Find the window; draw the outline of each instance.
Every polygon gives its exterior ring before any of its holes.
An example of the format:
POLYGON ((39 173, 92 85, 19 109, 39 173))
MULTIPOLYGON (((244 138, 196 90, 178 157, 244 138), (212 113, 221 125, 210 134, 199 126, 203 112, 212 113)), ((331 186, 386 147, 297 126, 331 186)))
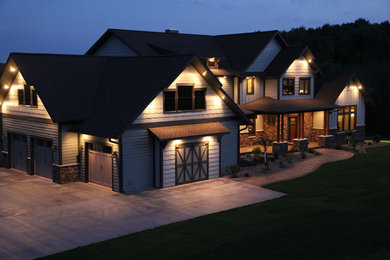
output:
POLYGON ((164 91, 164 112, 192 111, 195 110, 202 110, 206 109, 206 99, 205 95, 206 91, 205 89, 194 89, 193 86, 177 86, 176 91, 164 91))
POLYGON ((345 131, 352 130, 356 129, 356 106, 344 106, 346 107, 339 108, 338 111, 338 115, 337 119, 338 125, 338 131, 340 132, 345 131))
POLYGON ((270 126, 275 126, 276 122, 276 116, 274 115, 266 115, 266 123, 270 126))
POLYGON ((248 132, 249 136, 256 136, 256 119, 249 119, 252 123, 254 125, 249 125, 248 128, 248 132))
POLYGON ((295 81, 295 79, 293 78, 284 78, 283 81, 283 85, 282 94, 285 95, 294 95, 295 81))
POLYGON ((18 99, 19 105, 25 105, 34 106, 38 106, 37 95, 36 91, 34 90, 32 86, 26 85, 25 84, 23 89, 18 89, 18 99))
POLYGON ((308 95, 310 94, 311 84, 311 79, 309 78, 300 78, 299 81, 299 94, 302 95, 308 95))
POLYGON ((247 94, 254 94, 254 88, 253 79, 254 78, 250 77, 248 78, 247 79, 247 94))
POLYGON ((211 69, 218 69, 218 63, 216 59, 215 58, 211 58, 207 60, 207 66, 211 69))

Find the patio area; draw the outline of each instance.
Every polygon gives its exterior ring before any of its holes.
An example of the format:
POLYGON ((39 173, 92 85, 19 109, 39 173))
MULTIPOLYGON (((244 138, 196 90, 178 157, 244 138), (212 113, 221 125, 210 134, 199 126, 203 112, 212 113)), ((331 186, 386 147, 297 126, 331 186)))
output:
MULTIPOLYGON (((252 150, 256 147, 260 147, 263 152, 263 147, 260 145, 251 145, 253 146, 248 146, 240 147, 240 154, 246 154, 252 152, 252 150)), ((321 147, 318 142, 309 142, 308 148, 314 149, 318 148, 322 148, 321 147)), ((268 153, 272 153, 272 146, 267 146, 267 151, 268 153)), ((293 148, 293 143, 291 142, 289 142, 288 148, 289 150, 293 148)))

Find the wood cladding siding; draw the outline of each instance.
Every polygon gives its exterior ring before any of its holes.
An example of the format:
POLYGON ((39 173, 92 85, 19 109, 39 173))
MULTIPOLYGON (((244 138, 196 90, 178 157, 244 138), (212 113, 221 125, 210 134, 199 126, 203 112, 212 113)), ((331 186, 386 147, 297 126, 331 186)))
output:
POLYGON ((291 99, 314 98, 314 76, 313 71, 309 63, 303 58, 300 59, 296 59, 290 66, 282 77, 281 77, 279 85, 280 85, 279 90, 280 94, 279 96, 281 100, 290 99, 291 99), (283 84, 283 78, 294 78, 295 82, 294 95, 284 95, 282 94, 283 84), (300 95, 299 92, 299 85, 300 83, 299 78, 310 78, 310 94, 306 95, 300 95))
POLYGON ((248 80, 247 78, 243 79, 240 85, 240 92, 241 90, 240 97, 240 104, 245 104, 249 102, 253 101, 262 97, 263 97, 264 91, 264 87, 262 78, 254 77, 253 80, 254 93, 252 94, 247 94, 247 88, 248 80))
POLYGON ((169 86, 168 90, 172 90, 176 89, 176 84, 194 84, 194 88, 206 88, 206 110, 202 111, 194 112, 166 113, 163 112, 163 92, 160 93, 148 106, 133 123, 134 124, 148 123, 163 122, 183 120, 201 119, 208 118, 217 118, 231 116, 235 115, 219 96, 215 92, 195 69, 193 66, 189 66, 183 71, 173 83, 169 86))
POLYGON ((239 122, 237 121, 223 121, 225 122, 221 122, 231 131, 230 133, 223 136, 221 140, 221 172, 222 174, 226 174, 226 166, 233 164, 238 164, 237 160, 237 156, 239 147, 239 142, 238 144, 239 137, 238 126, 239 122))
MULTIPOLYGON (((31 158, 31 137, 38 137, 52 140, 54 149, 53 150, 53 163, 59 164, 59 153, 58 149, 59 145, 58 140, 58 124, 37 122, 35 121, 22 120, 9 117, 2 117, 2 132, 3 136, 7 136, 7 133, 23 134, 27 136, 28 148, 27 156, 31 158)), ((3 142, 3 149, 7 150, 8 146, 8 141, 6 138, 3 142)))
POLYGON ((24 84, 26 84, 25 80, 19 71, 13 83, 10 87, 7 95, 1 108, 1 113, 16 115, 47 119, 51 119, 41 100, 38 95, 38 106, 36 107, 31 106, 19 105, 18 96, 18 90, 24 88, 24 84))
POLYGON ((130 129, 124 132, 122 136, 123 169, 123 190, 125 193, 142 190, 150 188, 153 188, 153 141, 146 128, 140 129, 130 129))
POLYGON ((131 48, 115 36, 112 36, 106 40, 95 52, 93 55, 100 56, 138 56, 138 54, 131 48))
POLYGON ((276 99, 278 99, 278 80, 276 79, 265 79, 265 95, 266 97, 270 97, 276 99))
POLYGON ((348 86, 344 88, 344 89, 335 102, 335 104, 341 106, 345 106, 356 105, 357 107, 357 118, 356 125, 359 126, 364 126, 365 124, 365 107, 364 98, 362 94, 357 87, 353 84, 352 84, 348 86))
POLYGON ((62 143, 61 147, 62 151, 62 164, 75 164, 77 163, 77 159, 79 146, 79 138, 78 133, 71 132, 67 132, 70 126, 68 125, 62 125, 61 128, 61 137, 62 143))
POLYGON ((282 48, 278 41, 274 38, 273 38, 262 51, 260 54, 248 68, 247 71, 250 72, 263 72, 268 66, 280 51, 282 48))
POLYGON ((222 88, 233 100, 234 96, 234 90, 233 92, 234 84, 234 79, 231 77, 225 77, 227 78, 222 77, 218 77, 218 79, 222 85, 222 88))
POLYGON ((80 179, 85 182, 89 181, 87 169, 86 151, 85 142, 100 144, 104 145, 111 146, 113 154, 112 155, 112 189, 118 192, 120 191, 119 168, 119 145, 114 143, 109 142, 109 138, 104 138, 83 134, 79 134, 79 141, 82 152, 81 151, 80 179), (113 155, 116 154, 116 156, 113 155))

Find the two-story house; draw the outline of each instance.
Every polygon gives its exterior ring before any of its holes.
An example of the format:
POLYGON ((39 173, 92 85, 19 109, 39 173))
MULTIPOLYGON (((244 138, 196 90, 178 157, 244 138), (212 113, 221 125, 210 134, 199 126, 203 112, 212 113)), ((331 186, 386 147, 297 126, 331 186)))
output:
POLYGON ((337 73, 323 74, 317 66, 313 55, 307 47, 289 47, 277 31, 212 36, 202 35, 182 34, 175 30, 168 30, 164 33, 109 29, 84 55, 60 55, 11 53, 0 79, 0 99, 2 120, 3 160, 9 167, 47 178, 59 183, 81 180, 109 187, 115 191, 127 193, 150 188, 159 188, 223 176, 227 165, 237 164, 241 146, 254 145, 262 135, 274 140, 274 152, 286 152, 288 143, 294 142, 304 149, 309 141, 328 147, 344 136, 348 129, 364 136, 364 88, 353 73, 337 73))

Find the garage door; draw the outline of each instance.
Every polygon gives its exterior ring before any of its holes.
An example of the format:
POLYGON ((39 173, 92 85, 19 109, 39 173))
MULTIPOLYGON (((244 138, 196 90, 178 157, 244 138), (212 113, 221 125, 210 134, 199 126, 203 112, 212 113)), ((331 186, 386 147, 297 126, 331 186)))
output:
POLYGON ((33 155, 34 160, 35 174, 40 175, 40 176, 52 179, 53 168, 52 163, 53 165, 52 147, 53 143, 51 140, 47 140, 38 138, 35 138, 34 141, 34 157, 33 155))
POLYGON ((97 184, 105 186, 112 187, 112 156, 110 153, 106 153, 92 150, 89 150, 88 165, 89 181, 97 184))
POLYGON ((184 144, 186 145, 176 147, 176 185, 208 179, 209 150, 208 144, 184 144))
POLYGON ((27 137, 24 135, 12 134, 10 135, 11 147, 11 167, 19 170, 26 171, 27 171, 27 137))

